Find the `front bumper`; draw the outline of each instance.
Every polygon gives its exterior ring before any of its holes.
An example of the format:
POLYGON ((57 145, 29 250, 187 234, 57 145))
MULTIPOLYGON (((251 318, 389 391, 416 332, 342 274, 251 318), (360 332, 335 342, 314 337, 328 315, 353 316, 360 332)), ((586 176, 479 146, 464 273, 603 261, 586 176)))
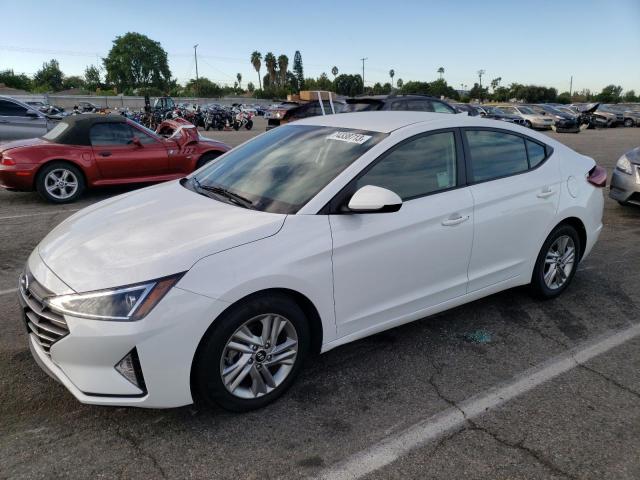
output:
MULTIPOLYGON (((157 408, 168 408, 186 405, 193 402, 190 385, 191 366, 198 345, 211 323, 229 304, 190 292, 175 286, 143 320, 131 322, 102 321, 85 319, 64 315, 69 333, 53 343, 47 351, 33 332, 29 333, 29 345, 36 362, 51 376, 61 383, 81 402, 87 404, 157 408), (115 365, 135 347, 144 380, 144 389, 139 388, 128 380, 115 369, 115 365)), ((51 285, 46 285, 47 278, 40 273, 46 266, 39 264, 32 253, 29 264, 34 280, 52 291, 51 285)), ((20 289, 21 303, 26 308, 20 289)))
POLYGON ((532 120, 531 123, 532 124, 532 128, 541 129, 551 129, 553 125, 554 124, 552 120, 548 120, 543 121, 537 120, 532 120))
POLYGON ((634 165, 632 167, 634 171, 632 175, 622 172, 617 169, 614 169, 611 180, 609 196, 613 199, 620 202, 634 204, 640 206, 640 165, 634 165))
POLYGON ((39 165, 35 164, 4 165, 0 164, 0 188, 22 191, 29 191, 33 190, 35 174, 39 165))

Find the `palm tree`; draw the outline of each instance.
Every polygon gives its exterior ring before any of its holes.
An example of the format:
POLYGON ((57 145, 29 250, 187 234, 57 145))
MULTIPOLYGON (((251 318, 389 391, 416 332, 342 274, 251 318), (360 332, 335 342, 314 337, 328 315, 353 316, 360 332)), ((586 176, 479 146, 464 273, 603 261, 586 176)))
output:
POLYGON ((337 67, 338 66, 333 66, 332 71, 331 69, 331 73, 334 75, 334 79, 335 81, 335 77, 338 75, 339 71, 337 67))
POLYGON ((241 88, 242 77, 241 73, 237 73, 237 75, 236 76, 239 88, 241 88))
POLYGON ((288 62, 289 60, 287 56, 283 54, 280 54, 277 60, 278 62, 278 67, 280 75, 280 79, 281 85, 285 86, 287 74, 288 68, 288 62))
POLYGON ((389 74, 391 78, 391 84, 393 88, 393 77, 395 76, 395 72, 392 68, 389 72, 389 74))
POLYGON ((264 58, 265 64, 268 72, 270 84, 272 85, 275 83, 276 73, 276 58, 272 52, 268 52, 264 58))
POLYGON ((254 51, 251 55, 250 59, 251 63, 258 74, 259 78, 259 84, 261 90, 262 88, 262 84, 260 72, 262 56, 260 52, 256 51, 254 51))
POLYGON ((402 89, 402 88, 404 84, 402 78, 399 78, 397 82, 396 81, 396 85, 398 89, 402 89))
POLYGON ((444 75, 445 71, 444 67, 439 67, 437 71, 437 72, 440 76, 440 79, 444 78, 443 77, 443 73, 444 75))

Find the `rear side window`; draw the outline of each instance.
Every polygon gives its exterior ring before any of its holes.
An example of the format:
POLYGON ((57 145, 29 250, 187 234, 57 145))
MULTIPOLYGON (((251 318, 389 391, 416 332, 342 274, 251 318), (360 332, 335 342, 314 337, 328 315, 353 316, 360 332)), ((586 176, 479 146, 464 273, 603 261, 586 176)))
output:
POLYGON ((27 109, 16 103, 10 101, 4 100, 0 100, 0 116, 26 116, 27 109))
POLYGON ((411 111, 415 111, 434 112, 434 109, 430 101, 418 100, 407 100, 406 105, 407 106, 406 110, 411 111))
POLYGON ((90 132, 91 144, 95 146, 116 145, 127 145, 133 142, 133 131, 127 124, 121 123, 100 123, 92 126, 90 132))
POLYGON ((467 130, 465 133, 470 152, 473 181, 478 182, 489 180, 519 173, 528 170, 527 152, 525 146, 525 141, 522 137, 506 133, 484 130, 467 130))
POLYGON ((433 110, 431 111, 434 111, 438 113, 455 113, 455 112, 452 108, 445 104, 440 102, 435 101, 431 104, 433 105, 433 110))
POLYGON ((529 160, 530 168, 534 168, 540 164, 546 157, 546 152, 545 147, 537 143, 527 139, 526 142, 526 146, 529 160))
POLYGON ((357 180, 357 188, 370 185, 386 188, 398 194, 403 200, 407 200, 439 191, 451 188, 456 186, 456 158, 455 137, 453 132, 444 132, 416 138, 405 143, 393 150, 357 180))

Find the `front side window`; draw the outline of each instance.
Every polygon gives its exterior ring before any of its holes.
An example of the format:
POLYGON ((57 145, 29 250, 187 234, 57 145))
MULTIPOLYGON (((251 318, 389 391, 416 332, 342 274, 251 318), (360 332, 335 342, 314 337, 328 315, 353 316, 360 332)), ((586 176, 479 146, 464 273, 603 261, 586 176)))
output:
POLYGON ((357 188, 370 185, 386 188, 398 194, 403 200, 407 200, 450 188, 456 186, 456 156, 455 137, 453 132, 445 132, 418 137, 407 142, 394 149, 357 180, 357 188))
POLYGON ((526 171, 529 167, 528 164, 524 138, 507 133, 485 130, 467 130, 465 133, 471 159, 473 182, 479 182, 494 179, 526 171))
POLYGON ((206 192, 207 187, 223 189, 233 194, 240 195, 251 202, 250 208, 270 212, 287 214, 296 212, 339 174, 367 151, 388 135, 382 133, 342 128, 304 125, 285 125, 272 130, 229 152, 197 174, 188 186, 195 191, 206 192))
POLYGON ((27 110, 26 108, 16 103, 10 101, 4 100, 0 100, 0 116, 26 116, 27 110))
POLYGON ((128 145, 132 143, 134 134, 132 130, 126 123, 99 123, 91 126, 90 134, 91 144, 94 146, 105 146, 109 145, 118 146, 128 145))

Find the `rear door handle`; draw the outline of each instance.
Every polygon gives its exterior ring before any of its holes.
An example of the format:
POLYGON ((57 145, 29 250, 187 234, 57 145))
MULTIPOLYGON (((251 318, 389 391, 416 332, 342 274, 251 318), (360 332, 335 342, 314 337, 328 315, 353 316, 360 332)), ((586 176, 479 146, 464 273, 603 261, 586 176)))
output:
POLYGON ((442 225, 445 226, 454 226, 460 224, 464 222, 470 218, 469 216, 463 216, 459 215, 455 217, 449 217, 449 218, 442 221, 442 225))
POLYGON ((543 199, 547 198, 555 194, 555 191, 549 188, 544 189, 544 190, 537 194, 537 197, 543 199))
POLYGON ((107 157, 112 155, 112 153, 108 151, 104 151, 99 153, 101 155, 99 156, 107 157))

